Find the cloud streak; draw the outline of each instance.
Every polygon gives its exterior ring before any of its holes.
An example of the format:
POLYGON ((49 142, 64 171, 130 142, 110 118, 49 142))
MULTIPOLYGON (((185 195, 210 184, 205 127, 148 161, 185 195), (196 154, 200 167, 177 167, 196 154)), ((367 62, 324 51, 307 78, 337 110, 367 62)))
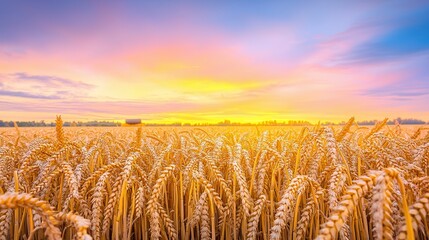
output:
POLYGON ((36 82, 42 85, 44 85, 48 87, 64 87, 85 88, 92 88, 95 86, 94 85, 86 83, 79 81, 74 81, 64 78, 54 76, 46 75, 32 75, 25 72, 16 72, 18 73, 14 73, 10 74, 14 81, 29 82, 36 82))
POLYGON ((7 97, 34 99, 56 100, 77 98, 81 98, 86 96, 85 92, 95 87, 94 85, 85 83, 80 81, 75 81, 65 78, 48 75, 35 75, 24 72, 16 72, 18 73, 4 74, 0 74, 0 96, 7 97))
POLYGON ((18 91, 14 91, 0 90, 0 96, 7 96, 24 98, 37 99, 62 99, 58 96, 49 96, 34 94, 31 93, 18 91))
POLYGON ((355 46, 350 51, 339 56, 336 62, 339 64, 369 64, 377 62, 401 61, 406 57, 418 54, 429 54, 429 32, 425 30, 429 28, 429 18, 427 14, 429 11, 429 7, 427 7, 422 10, 416 11, 416 14, 412 16, 407 15, 403 16, 383 22, 383 25, 385 29, 373 37, 355 46))

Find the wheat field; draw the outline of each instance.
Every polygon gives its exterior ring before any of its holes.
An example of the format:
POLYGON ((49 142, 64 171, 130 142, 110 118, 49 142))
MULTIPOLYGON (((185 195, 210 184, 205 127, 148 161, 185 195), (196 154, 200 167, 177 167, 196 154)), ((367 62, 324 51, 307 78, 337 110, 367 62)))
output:
POLYGON ((423 126, 388 126, 384 120, 372 127, 358 126, 352 117, 345 126, 277 127, 178 127, 62 128, 62 120, 58 116, 56 128, 10 128, 0 130, 0 239, 232 239, 428 239, 429 185, 428 167, 429 153, 429 133, 423 126))

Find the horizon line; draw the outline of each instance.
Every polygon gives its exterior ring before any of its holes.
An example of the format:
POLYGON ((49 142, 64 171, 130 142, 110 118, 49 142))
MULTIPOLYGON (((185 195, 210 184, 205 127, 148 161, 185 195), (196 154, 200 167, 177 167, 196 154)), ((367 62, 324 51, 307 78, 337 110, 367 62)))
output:
MULTIPOLYGON (((310 120, 300 119, 296 120, 288 119, 276 119, 257 121, 243 122, 245 121, 236 121, 228 119, 224 119, 223 121, 210 121, 212 122, 204 121, 158 121, 150 120, 146 122, 141 119, 140 125, 163 125, 167 126, 169 125, 196 126, 205 125, 210 126, 233 125, 273 125, 271 126, 280 125, 295 125, 299 124, 304 125, 331 124, 341 125, 353 118, 355 123, 362 124, 373 124, 387 119, 388 124, 395 124, 396 120, 400 124, 406 124, 404 125, 412 124, 416 125, 421 124, 429 124, 429 122, 421 119, 396 117, 396 118, 369 119, 358 120, 352 117, 345 120, 338 121, 318 120, 310 120)), ((64 124, 86 124, 94 122, 97 123, 112 123, 124 125, 128 119, 123 119, 119 120, 115 119, 108 119, 78 120, 71 120, 63 119, 64 124)), ((33 123, 55 124, 55 120, 6 120, 0 119, 0 122, 7 123, 15 122, 18 123, 33 123)))

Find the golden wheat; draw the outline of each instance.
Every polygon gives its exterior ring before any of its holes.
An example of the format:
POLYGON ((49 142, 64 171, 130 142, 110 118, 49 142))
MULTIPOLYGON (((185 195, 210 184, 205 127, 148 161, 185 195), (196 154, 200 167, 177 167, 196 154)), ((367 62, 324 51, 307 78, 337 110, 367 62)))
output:
POLYGON ((62 119, 58 115, 55 128, 7 128, 0 133, 0 239, 100 239, 104 240, 125 239, 304 239, 427 239, 429 230, 427 223, 429 208, 429 135, 424 133, 428 127, 401 126, 389 127, 386 119, 371 128, 359 127, 352 117, 344 126, 282 127, 265 126, 251 127, 190 127, 62 128, 62 119))

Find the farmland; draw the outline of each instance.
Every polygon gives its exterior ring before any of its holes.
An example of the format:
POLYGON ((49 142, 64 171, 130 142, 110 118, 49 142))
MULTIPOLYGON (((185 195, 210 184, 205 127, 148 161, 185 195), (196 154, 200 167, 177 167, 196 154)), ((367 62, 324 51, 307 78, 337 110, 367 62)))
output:
POLYGON ((59 117, 56 128, 16 128, 0 129, 0 239, 142 239, 387 239, 426 239, 428 230, 427 215, 429 208, 429 135, 424 126, 386 125, 384 120, 373 126, 358 126, 352 117, 345 126, 273 127, 167 127, 63 128, 59 117))

